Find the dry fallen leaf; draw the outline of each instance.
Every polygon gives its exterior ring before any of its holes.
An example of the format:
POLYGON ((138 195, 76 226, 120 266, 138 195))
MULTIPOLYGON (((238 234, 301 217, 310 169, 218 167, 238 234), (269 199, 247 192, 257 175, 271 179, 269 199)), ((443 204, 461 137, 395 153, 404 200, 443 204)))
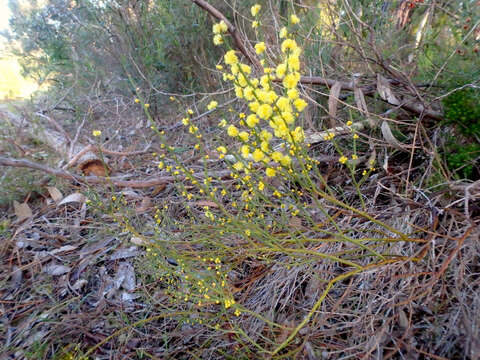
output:
POLYGON ((401 150, 405 150, 405 146, 396 139, 393 134, 387 121, 383 121, 381 125, 381 128, 382 134, 386 142, 392 146, 396 148, 401 150))
POLYGON ((47 189, 50 195, 55 202, 59 202, 63 197, 63 195, 56 187, 52 187, 48 186, 47 189))
POLYGON ((43 268, 43 272, 49 275, 56 276, 62 275, 69 272, 71 269, 70 267, 62 265, 50 264, 43 268))
POLYGON ((65 204, 73 202, 83 203, 86 201, 86 197, 83 194, 79 193, 72 193, 64 198, 63 200, 59 202, 58 206, 65 204))
POLYGON ((383 100, 385 100, 389 103, 396 106, 400 105, 400 101, 396 98, 391 89, 389 85, 388 80, 381 75, 377 73, 377 89, 380 96, 383 100))
POLYGON ((206 206, 216 208, 218 208, 218 206, 215 202, 207 200, 206 200, 195 201, 194 205, 199 206, 206 206))
POLYGON ((20 203, 14 200, 14 212, 18 219, 18 221, 22 221, 33 216, 32 212, 30 208, 27 203, 20 203))

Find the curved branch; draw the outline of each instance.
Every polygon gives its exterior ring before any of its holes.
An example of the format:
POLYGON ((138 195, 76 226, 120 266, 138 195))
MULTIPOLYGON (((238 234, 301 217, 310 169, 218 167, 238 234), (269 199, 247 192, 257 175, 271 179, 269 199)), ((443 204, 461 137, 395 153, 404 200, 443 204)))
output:
POLYGON ((224 14, 204 0, 190 0, 195 4, 209 13, 214 17, 220 21, 224 21, 228 28, 228 31, 232 37, 234 41, 236 47, 249 61, 256 69, 260 71, 263 69, 258 59, 253 54, 253 50, 246 49, 248 42, 243 39, 242 38, 234 25, 228 20, 224 14))

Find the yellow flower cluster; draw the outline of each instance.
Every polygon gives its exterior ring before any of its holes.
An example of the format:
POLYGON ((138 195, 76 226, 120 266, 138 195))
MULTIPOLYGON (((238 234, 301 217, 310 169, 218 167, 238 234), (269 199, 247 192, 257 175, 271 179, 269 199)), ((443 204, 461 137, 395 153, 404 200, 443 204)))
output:
MULTIPOLYGON (((289 155, 278 151, 274 151, 270 145, 272 140, 279 141, 284 144, 283 151, 290 152, 293 156, 295 147, 304 141, 304 132, 300 126, 294 126, 299 114, 307 107, 307 102, 301 98, 298 89, 298 84, 300 80, 300 58, 301 50, 294 39, 289 36, 287 29, 283 28, 280 32, 280 37, 284 39, 280 46, 283 54, 283 61, 274 68, 264 66, 263 75, 257 78, 253 76, 250 66, 240 62, 235 50, 228 50, 224 56, 224 63, 229 67, 229 71, 223 74, 223 80, 233 82, 236 96, 247 101, 250 112, 248 116, 241 114, 239 124, 246 127, 245 131, 232 124, 227 127, 227 134, 231 137, 237 138, 244 144, 239 148, 242 158, 267 164, 271 161, 277 162, 277 166, 289 167, 292 161, 289 155), (273 81, 279 82, 283 85, 284 93, 280 94, 273 89, 273 81), (264 124, 268 124, 271 129, 266 129, 264 124)), ((255 46, 256 53, 260 55, 265 53, 267 48, 265 42, 258 42, 255 46)), ((246 164, 239 161, 233 165, 233 169, 247 171, 246 164)), ((268 167, 265 174, 270 177, 275 176, 278 169, 268 167)), ((257 16, 261 5, 254 5, 251 10, 252 16, 257 16)), ((221 126, 227 126, 226 121, 222 120, 221 126)), ((296 17, 292 17, 291 22, 296 23, 296 17)), ((265 64, 265 59, 260 63, 265 64)))

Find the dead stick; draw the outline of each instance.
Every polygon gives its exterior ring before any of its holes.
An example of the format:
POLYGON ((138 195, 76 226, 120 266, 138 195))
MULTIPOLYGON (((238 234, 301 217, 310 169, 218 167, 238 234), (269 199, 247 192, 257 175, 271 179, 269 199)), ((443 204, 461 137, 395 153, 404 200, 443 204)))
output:
MULTIPOLYGON (((185 176, 160 176, 145 180, 134 181, 128 180, 123 180, 113 177, 107 178, 92 176, 88 176, 88 177, 76 175, 66 171, 49 167, 23 159, 13 159, 0 156, 0 166, 18 167, 29 168, 41 171, 57 177, 76 181, 80 183, 95 184, 112 184, 119 187, 142 188, 151 187, 174 182, 184 180, 185 176)), ((222 170, 209 175, 214 177, 221 178, 228 177, 231 172, 230 170, 222 170)), ((196 178, 204 178, 205 176, 203 172, 192 175, 196 178)))

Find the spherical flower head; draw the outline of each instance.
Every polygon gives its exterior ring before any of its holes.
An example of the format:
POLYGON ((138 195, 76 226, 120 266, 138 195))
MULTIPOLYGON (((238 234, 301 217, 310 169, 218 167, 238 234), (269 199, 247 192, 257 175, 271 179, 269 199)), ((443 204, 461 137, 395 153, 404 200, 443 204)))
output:
POLYGON ((279 37, 282 38, 286 38, 288 34, 287 29, 288 28, 284 27, 280 30, 279 35, 279 37))
POLYGON ((214 45, 218 46, 219 45, 223 44, 223 39, 222 35, 218 34, 213 37, 213 41, 214 45))
POLYGON ((261 104, 263 105, 260 105, 256 113, 260 118, 265 120, 269 118, 272 115, 273 111, 272 107, 270 105, 266 104, 261 104))
POLYGON ((272 159, 277 162, 280 162, 283 157, 283 154, 281 152, 277 151, 276 151, 272 153, 271 156, 272 159))
POLYGON ((230 137, 234 137, 238 136, 239 132, 239 131, 234 125, 230 125, 227 129, 227 133, 230 137))
POLYGON ((140 103, 140 99, 136 98, 134 100, 135 103, 140 103))
POLYGON ((248 103, 250 104, 248 105, 250 110, 251 111, 255 113, 257 112, 260 105, 259 103, 255 101, 255 102, 248 103))
POLYGON ((281 165, 285 167, 289 167, 291 163, 292 160, 290 156, 288 155, 283 156, 280 160, 281 165))
POLYGON ((283 86, 287 89, 292 89, 296 87, 298 83, 299 79, 297 78, 299 77, 294 74, 291 73, 286 75, 282 83, 283 83, 283 86))
POLYGON ((102 132, 99 130, 93 130, 92 133, 93 136, 96 137, 100 136, 102 132))
POLYGON ((339 159, 339 161, 341 164, 345 164, 348 160, 349 159, 345 156, 341 156, 339 159))
POLYGON ((293 71, 299 71, 300 69, 300 63, 299 56, 292 55, 288 58, 287 62, 290 70, 293 71))
POLYGON ((238 63, 238 58, 235 53, 235 50, 229 50, 224 56, 224 60, 227 65, 233 65, 238 63))
POLYGON ((293 124, 295 122, 295 118, 293 114, 291 112, 287 111, 288 112, 283 112, 282 111, 281 116, 286 123, 289 124, 293 124))
POLYGON ((288 98, 284 97, 281 97, 277 100, 276 105, 281 112, 284 112, 291 111, 290 101, 288 98))
POLYGON ((288 51, 294 52, 298 47, 294 39, 286 39, 282 42, 281 46, 281 50, 284 54, 285 53, 288 51))
POLYGON ((251 14, 253 17, 257 16, 261 8, 261 5, 259 4, 255 4, 255 5, 251 7, 251 14))
POLYGON ((284 77, 287 69, 287 64, 283 63, 282 63, 278 65, 276 69, 276 76, 280 79, 284 77))
POLYGON ((269 177, 274 177, 276 174, 276 170, 272 168, 268 167, 265 172, 268 178, 269 177))
POLYGON ((221 19, 220 23, 218 23, 220 31, 220 33, 224 33, 228 31, 228 27, 226 23, 222 20, 221 19))
POLYGON ((208 110, 212 110, 216 108, 218 106, 218 102, 213 100, 213 101, 210 102, 207 107, 208 110))
POLYGON ((225 146, 219 146, 218 148, 217 146, 217 151, 223 154, 226 154, 227 152, 227 150, 225 146))
POLYGON ((244 74, 250 74, 251 72, 251 67, 249 65, 241 63, 240 65, 239 63, 239 66, 241 70, 244 74))
POLYGON ((266 51, 266 46, 264 42, 260 42, 255 45, 255 50, 257 54, 261 54, 266 51))
POLYGON ((238 86, 235 86, 235 93, 236 97, 241 99, 242 98, 244 97, 244 93, 242 88, 238 86))
POLYGON ((245 131, 243 131, 238 134, 238 135, 241 140, 245 142, 248 141, 249 135, 249 133, 245 131))
POLYGON ((273 136, 270 132, 266 130, 262 130, 260 134, 260 138, 264 141, 269 142, 273 137, 273 136))
POLYGON ((296 143, 300 143, 303 142, 304 138, 304 133, 302 127, 298 126, 300 127, 296 127, 294 131, 292 132, 292 136, 294 140, 296 143))
POLYGON ((248 145, 242 145, 241 150, 242 157, 247 158, 248 158, 248 157, 250 153, 250 149, 248 145))
POLYGON ((259 121, 258 117, 254 114, 250 114, 246 119, 246 123, 248 127, 252 128, 256 126, 259 122, 259 121))
POLYGON ((264 158, 264 154, 262 150, 257 148, 257 150, 256 148, 252 154, 252 157, 255 162, 259 162, 260 161, 264 158))
POLYGON ((308 105, 306 101, 300 98, 299 98, 295 100, 294 103, 295 108, 300 112, 304 110, 307 105, 308 105))
POLYGON ((292 24, 296 24, 300 22, 300 19, 294 14, 292 14, 290 18, 290 20, 292 24))
POLYGON ((261 191, 263 191, 265 187, 265 185, 261 180, 258 184, 258 189, 261 191))
POLYGON ((234 169, 238 171, 242 171, 240 170, 244 169, 244 166, 242 162, 236 162, 233 166, 234 169))
POLYGON ((247 101, 251 101, 255 99, 254 93, 254 89, 252 87, 248 86, 244 89, 243 90, 243 96, 247 101))
POLYGON ((298 98, 299 97, 299 93, 297 89, 296 88, 292 88, 287 91, 287 94, 288 98, 294 100, 298 98))

